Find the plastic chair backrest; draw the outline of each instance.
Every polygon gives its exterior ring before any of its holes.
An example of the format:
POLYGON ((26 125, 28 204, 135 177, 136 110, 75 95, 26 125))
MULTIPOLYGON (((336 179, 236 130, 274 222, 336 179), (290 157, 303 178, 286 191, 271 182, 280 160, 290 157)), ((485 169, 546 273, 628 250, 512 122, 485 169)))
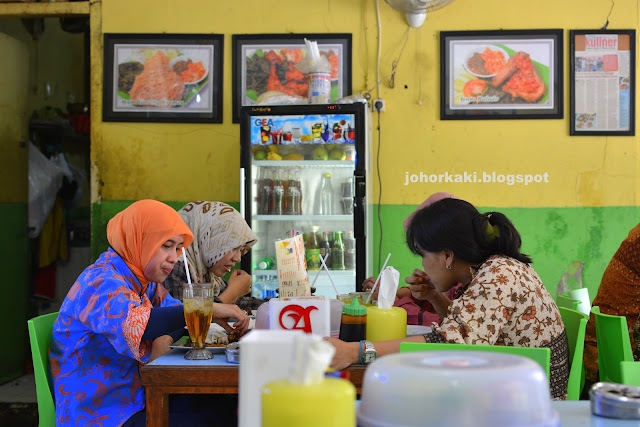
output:
POLYGON ((620 362, 625 361, 634 361, 633 357, 628 327, 626 317, 600 313, 600 308, 596 306, 592 308, 592 313, 594 313, 596 326, 596 338, 598 351, 599 371, 599 377, 600 381, 605 382, 622 383, 620 362))
POLYGON ((453 351, 485 351, 512 354, 527 357, 539 363, 546 373, 548 379, 550 375, 550 348, 521 347, 511 346, 489 345, 456 344, 454 343, 424 343, 404 342, 400 344, 400 352, 421 351, 437 351, 442 350, 453 351))
POLYGON ((561 295, 580 301, 576 310, 589 316, 591 309, 591 300, 590 300, 588 288, 580 288, 566 291, 561 295))
POLYGON ((623 384, 627 385, 640 386, 640 362, 632 361, 623 361, 620 363, 621 371, 621 376, 623 384))
POLYGON ((563 295, 558 295, 556 299, 556 303, 559 308, 563 307, 564 308, 568 308, 572 310, 577 310, 578 306, 580 303, 580 301, 563 295))
POLYGON ((570 371, 568 381, 567 400, 579 400, 585 379, 585 371, 583 358, 586 327, 588 316, 575 310, 563 307, 558 307, 565 327, 569 345, 570 367, 570 371))
POLYGON ((49 362, 48 355, 53 325, 59 313, 56 312, 39 316, 28 320, 28 328, 30 339, 31 349, 36 385, 37 401, 39 417, 39 427, 55 426, 56 419, 55 414, 55 408, 49 376, 49 362))

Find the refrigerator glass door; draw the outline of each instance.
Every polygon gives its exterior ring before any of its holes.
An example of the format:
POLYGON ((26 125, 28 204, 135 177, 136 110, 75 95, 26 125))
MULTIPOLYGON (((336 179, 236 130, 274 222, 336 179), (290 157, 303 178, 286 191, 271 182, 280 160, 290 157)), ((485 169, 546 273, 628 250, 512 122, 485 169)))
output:
POLYGON ((354 212, 355 190, 354 173, 356 166, 356 114, 347 112, 315 114, 256 114, 251 116, 247 128, 251 156, 245 190, 251 197, 245 199, 246 211, 252 229, 260 238, 251 251, 251 269, 253 276, 253 297, 274 296, 278 285, 274 241, 304 232, 307 264, 310 282, 316 290, 314 294, 333 298, 356 290, 356 244, 354 228, 354 212), (329 273, 321 267, 319 255, 328 255, 327 262, 329 273))

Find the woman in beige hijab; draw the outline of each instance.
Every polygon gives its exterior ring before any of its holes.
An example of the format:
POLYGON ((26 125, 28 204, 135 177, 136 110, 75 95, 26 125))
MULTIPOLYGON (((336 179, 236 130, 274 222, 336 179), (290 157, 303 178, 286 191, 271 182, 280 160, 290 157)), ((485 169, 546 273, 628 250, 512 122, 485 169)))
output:
MULTIPOLYGON (((250 228, 240 213, 230 205, 221 202, 209 201, 188 202, 178 213, 194 234, 194 241, 187 253, 191 282, 213 283, 218 302, 228 304, 238 303, 241 307, 256 305, 253 300, 262 301, 245 295, 251 292, 251 275, 241 269, 231 270, 257 241, 257 237, 250 228), (223 280, 222 276, 231 272, 228 284, 223 280)), ((170 290, 187 283, 185 268, 183 261, 179 261, 164 284, 170 290)))

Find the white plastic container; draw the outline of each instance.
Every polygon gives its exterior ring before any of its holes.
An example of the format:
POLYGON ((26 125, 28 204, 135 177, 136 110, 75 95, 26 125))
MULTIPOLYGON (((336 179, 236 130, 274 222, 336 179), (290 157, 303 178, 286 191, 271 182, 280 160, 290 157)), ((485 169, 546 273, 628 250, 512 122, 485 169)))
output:
POLYGON ((330 73, 312 72, 308 74, 309 83, 308 94, 309 104, 326 104, 331 102, 331 77, 330 73))
POLYGON ((430 351, 393 354, 379 358, 367 368, 363 382, 361 400, 357 417, 359 427, 453 426, 458 427, 504 426, 517 427, 553 427, 560 426, 559 416, 552 406, 546 374, 537 363, 525 357, 499 353, 460 351, 430 351))

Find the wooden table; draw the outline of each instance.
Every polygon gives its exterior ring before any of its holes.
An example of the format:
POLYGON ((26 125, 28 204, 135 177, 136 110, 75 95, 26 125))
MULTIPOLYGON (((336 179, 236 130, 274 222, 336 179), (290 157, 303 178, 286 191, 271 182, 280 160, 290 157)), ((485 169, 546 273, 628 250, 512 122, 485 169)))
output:
MULTIPOLYGON (((146 393, 146 400, 147 426, 169 427, 169 394, 238 394, 239 365, 228 363, 223 352, 215 354, 213 360, 193 361, 183 359, 186 350, 175 349, 139 369, 141 381, 146 393)), ((366 365, 353 365, 347 368, 351 382, 355 385, 358 395, 360 392, 366 365)))

